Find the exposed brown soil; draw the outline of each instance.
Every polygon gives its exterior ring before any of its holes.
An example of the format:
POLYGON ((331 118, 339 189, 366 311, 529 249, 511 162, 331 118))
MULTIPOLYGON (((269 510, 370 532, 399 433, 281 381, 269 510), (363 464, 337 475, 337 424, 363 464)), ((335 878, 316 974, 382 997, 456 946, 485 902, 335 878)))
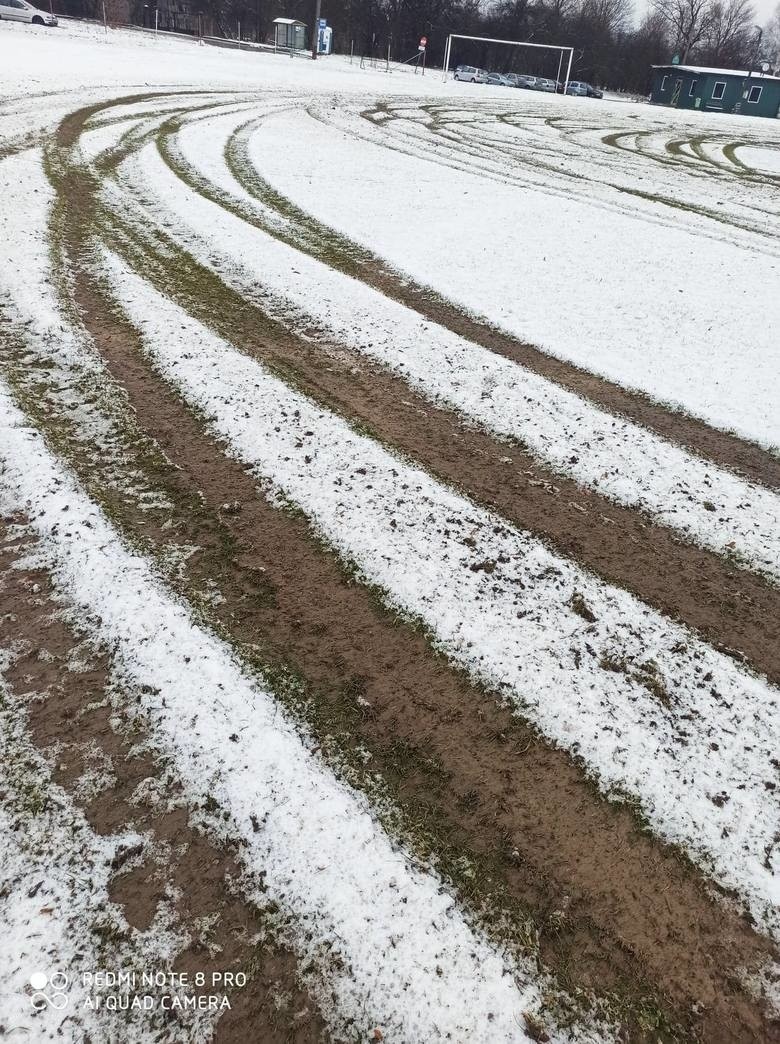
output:
MULTIPOLYGON (((178 536, 204 548, 186 562, 186 581, 195 591, 214 580, 225 602, 214 611, 237 643, 262 643, 264 662, 294 668, 338 715, 346 701, 353 713, 354 741, 373 751, 372 766, 393 782, 410 807, 434 815, 456 844, 486 857, 507 888, 538 918, 546 960, 571 983, 620 989, 636 1004, 658 986, 673 1015, 700 1031, 708 1042, 771 1038, 772 1030, 731 975, 731 968, 750 963, 768 948, 745 924, 705 896, 700 880, 667 851, 640 832, 628 811, 604 803, 565 754, 548 747, 436 657, 422 637, 382 611, 365 589, 345 581, 337 565, 314 541, 305 522, 271 508, 241 467, 223 455, 173 393, 152 373, 125 326, 110 317, 78 279, 86 322, 117 380, 127 391, 142 428, 155 438, 177 468, 180 504, 198 489, 205 499, 205 511, 197 521, 185 510, 174 514, 178 536), (243 507, 237 515, 220 514, 220 505, 237 500, 243 507), (368 708, 355 714, 355 695, 367 700, 368 708), (690 1018, 691 1004, 703 1005, 701 1018, 690 1018), (223 530, 229 530, 230 555, 225 555, 223 530), (435 763, 439 784, 424 765, 435 763), (566 910, 563 929, 553 913, 566 910)), ((165 541, 144 521, 143 538, 165 541)), ((643 1039, 635 1024, 630 1039, 643 1039)))
MULTIPOLYGON (((5 677, 12 691, 27 703, 32 741, 44 751, 57 747, 52 779, 69 792, 97 833, 106 835, 133 829, 151 834, 153 841, 169 843, 170 861, 161 868, 148 859, 126 873, 119 856, 110 887, 110 900, 120 906, 130 925, 143 930, 149 926, 168 887, 182 892, 176 908, 183 928, 193 933, 193 942, 174 961, 175 971, 244 972, 251 978, 244 988, 228 991, 231 1007, 220 1019, 214 1039, 217 1044, 246 1044, 248 1040, 303 1044, 321 1039, 322 1023, 315 1005, 296 983, 296 961, 291 952, 267 942, 259 945, 254 941, 264 927, 257 911, 239 898, 231 883, 241 875, 232 851, 217 847, 189 824, 189 813, 183 806, 166 812, 167 799, 180 796, 163 786, 159 767, 153 759, 131 754, 131 741, 111 727, 109 706, 89 707, 104 700, 109 662, 105 654, 92 654, 87 671, 69 669, 68 658, 77 648, 82 661, 86 652, 79 635, 63 620, 46 572, 15 566, 20 556, 17 538, 12 539, 4 522, 0 519, 0 647, 18 643, 27 650, 15 660, 5 677), (73 791, 79 779, 93 762, 95 745, 111 762, 116 784, 87 803, 73 791), (158 781, 160 805, 131 801, 136 786, 151 777, 158 781), (200 918, 217 918, 205 941, 195 923, 200 918), (276 1000, 286 996, 286 1006, 277 1009, 276 1000)), ((133 743, 143 738, 135 731, 133 743)))
POLYGON ((239 347, 294 381, 306 394, 367 427, 380 438, 456 488, 461 489, 521 528, 544 538, 560 552, 696 630, 720 650, 743 657, 772 681, 780 681, 780 590, 754 574, 731 565, 722 557, 685 542, 680 534, 548 470, 518 446, 507 444, 465 423, 455 412, 435 407, 399 378, 354 352, 314 345, 275 321, 231 290, 216 276, 189 258, 177 265, 174 280, 147 255, 144 273, 184 304, 187 310, 239 347))
MULTIPOLYGON (((671 851, 639 831, 629 810, 605 803, 566 753, 552 749, 435 655, 421 635, 383 611, 368 590, 350 583, 309 532, 306 522, 271 507, 242 468, 224 455, 174 393, 161 382, 143 358, 134 333, 112 315, 82 272, 76 271, 75 294, 86 323, 118 383, 126 389, 139 421, 179 469, 165 476, 177 537, 202 548, 183 565, 184 590, 196 591, 212 580, 226 601, 212 611, 235 642, 261 644, 264 663, 291 668, 304 678, 332 720, 349 720, 353 740, 373 752, 372 766, 394 787, 409 816, 436 822, 439 836, 478 859, 531 914, 541 935, 543 958, 565 983, 617 990, 627 999, 627 1040, 656 1039, 642 1029, 637 1013, 647 997, 707 1043, 780 1040, 780 1029, 764 1017, 736 980, 735 969, 754 965, 770 948, 744 921, 707 896, 702 880, 671 851), (220 505, 237 500, 242 508, 237 514, 220 513, 220 505), (192 511, 198 490, 204 501, 192 511)), ((622 513, 544 474, 512 449, 513 466, 499 464, 508 447, 467 429, 455 417, 433 409, 396 381, 364 365, 357 372, 307 345, 237 299, 225 313, 226 293, 192 268, 200 295, 226 317, 226 336, 294 376, 308 391, 361 419, 435 471, 533 529, 527 518, 538 518, 537 531, 554 532, 581 561, 593 561, 603 575, 631 575, 631 560, 645 553, 642 569, 659 577, 658 590, 688 612, 683 583, 676 589, 682 565, 690 582, 711 584, 713 620, 729 636, 716 584, 741 592, 756 579, 724 567, 713 557, 676 544, 631 512, 622 513), (559 487, 558 494, 530 484, 524 470, 559 487), (607 533, 629 532, 601 551, 607 533), (568 508, 569 498, 587 511, 568 508), (602 511, 614 524, 599 522, 602 511)), ((72 254, 78 261, 92 204, 87 186, 75 179, 58 184, 66 196, 72 254)), ((138 538, 163 547, 167 538, 159 525, 127 503, 121 522, 138 538)), ((754 642, 756 658, 775 631, 754 642)), ((176 288, 186 285, 186 273, 176 271, 176 288)))
POLYGON ((780 459, 758 446, 736 436, 720 431, 693 417, 664 408, 639 392, 627 389, 577 367, 573 364, 546 354, 538 349, 469 316, 449 304, 432 302, 430 306, 422 302, 417 309, 422 314, 468 339, 512 360, 611 411, 620 414, 670 440, 686 447, 696 454, 770 488, 780 489, 780 459))
MULTIPOLYGON (((639 392, 627 389, 551 355, 459 310, 454 305, 436 300, 427 301, 423 287, 419 287, 415 296, 407 302, 412 307, 412 299, 417 301, 416 311, 469 340, 510 359, 614 413, 620 414, 670 440, 688 448, 696 454, 770 488, 780 489, 780 459, 758 446, 736 436, 717 430, 699 419, 666 409, 639 392)), ((380 261, 373 275, 376 288, 389 293, 391 279, 386 278, 380 261)), ((411 295, 415 289, 411 283, 405 290, 411 295)))
MULTIPOLYGON (((434 408, 401 380, 357 354, 342 349, 324 360, 322 351, 272 321, 199 265, 178 266, 188 309, 235 343, 294 378, 307 393, 368 426, 378 436, 526 530, 539 535, 604 578, 637 594, 642 600, 694 628, 719 649, 741 655, 773 682, 780 682, 780 594, 776 588, 719 557, 689 544, 677 532, 655 523, 635 510, 624 508, 538 464, 531 455, 464 425, 453 412, 434 408), (219 318, 201 302, 220 300, 219 318)), ((397 290, 419 304, 420 296, 397 280, 397 290)), ((367 265, 359 265, 361 277, 367 265)))
MULTIPOLYGON (((393 270, 382 258, 323 224, 272 189, 264 201, 280 200, 282 212, 306 232, 294 240, 297 248, 328 261, 428 319, 489 350, 512 360, 612 412, 620 414, 705 458, 735 471, 770 488, 780 488, 780 458, 751 442, 712 427, 704 421, 664 407, 639 391, 630 390, 566 361, 545 353, 538 348, 497 328, 484 319, 473 315, 407 275, 393 270)), ((248 191, 254 191, 253 183, 265 186, 261 179, 242 179, 239 172, 234 170, 248 191)), ((271 234, 277 234, 274 225, 262 225, 271 234)))

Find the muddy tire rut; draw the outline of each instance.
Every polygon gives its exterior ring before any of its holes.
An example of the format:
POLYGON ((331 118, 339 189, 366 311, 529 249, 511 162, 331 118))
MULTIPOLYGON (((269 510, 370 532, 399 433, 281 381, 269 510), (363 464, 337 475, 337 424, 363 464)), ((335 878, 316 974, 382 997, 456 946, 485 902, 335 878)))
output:
MULTIPOLYGON (((466 853, 480 873, 470 901, 476 916, 482 899, 492 898, 537 939, 544 962, 568 988, 606 992, 618 1004, 627 1040, 675 1037, 674 1024, 693 1037, 714 1042, 779 1039, 777 1029, 735 977, 737 967, 756 967, 773 949, 723 904, 677 854, 642 832, 629 809, 604 802, 578 766, 436 656, 423 636, 382 609, 371 592, 352 583, 302 519, 279 511, 257 491, 255 480, 226 455, 146 361, 137 337, 96 290, 89 273, 94 185, 75 175, 55 180, 67 218, 65 245, 72 261, 74 301, 113 377, 128 396, 141 426, 173 464, 176 473, 159 476, 171 500, 175 531, 199 549, 183 564, 181 588, 189 596, 214 583, 222 600, 211 609, 215 627, 270 677, 291 672, 306 685, 308 726, 364 746, 402 811, 405 823, 447 868, 447 857, 466 853), (203 499, 199 513, 191 513, 193 490, 203 499), (226 516, 220 507, 237 501, 241 511, 226 516), (664 1013, 652 1025, 646 1012, 664 1013)), ((206 307, 179 269, 170 292, 224 336, 292 378, 310 394, 369 426, 385 440, 522 526, 538 531, 592 568, 637 592, 764 667, 773 636, 766 623, 773 593, 755 577, 726 566, 714 556, 680 544, 658 527, 548 475, 513 446, 511 469, 500 461, 507 448, 410 394, 400 382, 338 353, 329 356, 269 321, 209 275, 189 265, 206 307), (703 582, 712 606, 687 598, 686 585, 703 582), (757 608, 746 625, 743 607, 757 608)), ((163 527, 126 504, 120 521, 128 536, 147 546, 166 546, 163 527)), ((232 872, 230 856, 211 851, 216 882, 232 872)), ((125 884, 123 901, 133 909, 135 888, 125 884)), ((62 128, 61 145, 73 135, 77 123, 62 128)), ((292 974, 286 955, 279 975, 292 974)), ((277 971, 260 974, 260 986, 277 971)))
POLYGON ((246 191, 284 218, 282 225, 263 219, 235 201, 224 201, 217 188, 198 176, 170 144, 184 119, 174 116, 160 132, 161 152, 175 173, 199 192, 285 242, 363 282, 437 324, 552 381, 612 413, 619 414, 698 455, 768 487, 780 490, 780 457, 739 437, 712 427, 700 419, 663 407, 639 391, 631 390, 546 353, 461 308, 432 289, 395 270, 379 256, 311 216, 267 182, 250 163, 246 147, 246 128, 239 128, 226 143, 226 158, 230 171, 246 191))
POLYGON ((206 326, 295 385, 307 395, 369 431, 376 438, 514 524, 542 538, 566 556, 700 633, 715 647, 746 662, 773 681, 780 681, 780 593, 775 585, 711 552, 684 541, 680 534, 632 508, 624 507, 548 469, 516 443, 503 442, 468 423, 453 411, 433 405, 399 378, 343 346, 313 341, 316 329, 303 338, 231 289, 218 276, 168 240, 155 244, 143 240, 127 225, 115 224, 114 248, 119 247, 140 272, 206 326))
MULTIPOLYGON (((487 903, 506 914, 512 944, 535 951, 566 989, 603 995, 618 1014, 626 1041, 693 1039, 715 1043, 780 1040, 780 1028, 740 983, 740 968, 758 968, 775 951, 679 854, 645 833, 628 807, 604 801, 577 761, 553 747, 436 654, 423 634, 384 609, 372 591, 354 582, 300 516, 275 508, 147 361, 137 334, 112 308, 92 277, 96 230, 191 314, 309 394, 519 526, 542 536, 560 551, 691 627, 777 681, 780 677, 776 590, 759 578, 687 543, 650 520, 546 471, 519 447, 499 442, 422 399, 401 381, 338 346, 312 343, 270 319, 172 244, 144 240, 96 201, 97 181, 68 167, 67 153, 94 107, 64 121, 49 165, 59 197, 61 244, 72 267, 72 299, 117 386, 124 391, 142 429, 173 466, 152 477, 170 501, 167 528, 128 499, 115 516, 129 540, 163 556, 172 532, 196 549, 181 565, 177 586, 195 605, 207 587, 219 592, 206 612, 214 629, 269 679, 297 678, 297 694, 289 704, 337 760, 349 746, 364 748, 398 810, 404 836, 420 855, 434 859, 475 918, 484 918, 487 903), (453 869, 464 856, 476 872, 470 886, 453 869)), ((117 877, 112 895, 139 927, 148 922, 153 898, 171 881, 183 894, 179 912, 184 919, 220 912, 220 966, 255 963, 255 974, 230 1019, 220 1022, 216 1040, 317 1040, 324 1030, 315 1006, 297 984, 295 958, 282 948, 250 945, 263 928, 258 913, 225 884, 237 876, 235 856, 195 830, 181 811, 156 814, 129 801, 136 785, 159 767, 133 757, 103 710, 84 711, 83 678, 59 669, 62 652, 80 640, 61 619, 46 627, 47 577, 36 578, 45 596, 33 605, 19 570, 0 591, 21 634, 44 634, 56 657, 33 683, 62 695, 30 706, 34 737, 44 750, 56 739, 71 751, 57 782, 75 787, 87 741, 102 745, 117 770, 116 792, 86 808, 95 830, 116 830, 130 822, 184 853, 165 870, 147 863, 117 877), (273 997, 281 991, 292 999, 276 1021, 273 997)), ((524 346, 415 288, 407 302, 424 316, 750 476, 780 487, 780 465, 761 450, 661 408, 524 346)), ((366 280, 398 300, 399 282, 378 262, 366 280)), ((90 677, 91 692, 105 689, 108 664, 98 657, 90 677)), ((19 659, 11 683, 27 692, 32 663, 19 659)), ((208 955, 189 951, 179 957, 183 967, 204 966, 208 955)), ((84 481, 93 465, 75 458, 71 462, 84 481)), ((485 924, 500 937, 507 925, 485 924)))
POLYGON ((313 1001, 298 985, 295 955, 274 942, 263 914, 239 896, 240 869, 234 852, 215 842, 190 822, 190 812, 155 757, 134 753, 134 748, 146 738, 129 715, 118 729, 112 719, 119 712, 107 694, 110 688, 110 657, 104 650, 90 649, 90 640, 70 623, 44 569, 31 569, 21 562, 33 548, 0 519, 0 646, 19 650, 5 676, 9 689, 26 703, 31 740, 52 760, 52 777, 83 810, 92 829, 100 836, 135 831, 146 837, 142 861, 132 866, 133 852, 118 851, 108 895, 120 907, 131 929, 147 930, 159 905, 173 893, 177 929, 187 932, 193 941, 173 960, 174 972, 247 972, 248 985, 230 993, 231 1008, 217 1022, 214 1044, 242 1044, 249 1039, 301 1044, 321 1039, 323 1025, 313 1001), (112 785, 93 796, 83 794, 78 784, 98 756, 111 765, 112 785), (140 784, 154 791, 155 801, 140 801, 135 793, 140 784), (161 848, 168 857, 162 866, 154 851, 161 848), (76 670, 69 664, 74 653, 80 662, 76 670), (207 940, 200 924, 209 924, 207 940), (89 647, 88 664, 82 664, 89 647))

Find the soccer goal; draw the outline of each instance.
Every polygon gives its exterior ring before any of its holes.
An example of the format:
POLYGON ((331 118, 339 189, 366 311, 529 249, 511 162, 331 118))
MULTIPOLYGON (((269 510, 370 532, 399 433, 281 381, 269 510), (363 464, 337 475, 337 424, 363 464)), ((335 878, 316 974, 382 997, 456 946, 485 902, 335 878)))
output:
POLYGON ((476 41, 485 44, 505 44, 515 47, 530 48, 558 52, 559 56, 556 84, 561 82, 560 76, 563 64, 566 59, 566 74, 564 84, 564 94, 568 86, 573 58, 574 48, 556 45, 538 44, 527 42, 457 34, 449 34, 446 41, 443 76, 443 81, 446 82, 449 72, 449 67, 451 56, 452 40, 476 41))

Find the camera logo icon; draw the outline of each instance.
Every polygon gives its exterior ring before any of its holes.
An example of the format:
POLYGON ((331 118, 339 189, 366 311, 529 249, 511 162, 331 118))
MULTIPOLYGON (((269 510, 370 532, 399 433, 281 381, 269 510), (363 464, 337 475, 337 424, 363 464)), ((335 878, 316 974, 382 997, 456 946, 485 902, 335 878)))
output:
POLYGON ((42 972, 35 972, 29 976, 29 984, 34 991, 30 999, 31 1006, 37 1011, 42 1011, 49 1006, 57 1010, 63 1010, 68 1005, 68 998, 65 992, 69 984, 68 976, 64 972, 55 971, 49 976, 42 972))

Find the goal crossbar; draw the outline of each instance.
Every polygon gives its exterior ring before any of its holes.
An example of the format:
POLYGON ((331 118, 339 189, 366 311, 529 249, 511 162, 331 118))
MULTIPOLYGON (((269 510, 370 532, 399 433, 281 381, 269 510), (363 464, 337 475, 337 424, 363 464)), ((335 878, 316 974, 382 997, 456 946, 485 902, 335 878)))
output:
POLYGON ((560 51, 562 60, 564 52, 568 52, 568 62, 564 88, 564 94, 568 86, 573 58, 574 48, 557 45, 542 44, 519 41, 458 34, 449 34, 446 41, 443 77, 443 82, 446 82, 448 76, 451 53, 451 46, 452 40, 457 39, 477 41, 485 43, 495 43, 526 47, 560 51))

